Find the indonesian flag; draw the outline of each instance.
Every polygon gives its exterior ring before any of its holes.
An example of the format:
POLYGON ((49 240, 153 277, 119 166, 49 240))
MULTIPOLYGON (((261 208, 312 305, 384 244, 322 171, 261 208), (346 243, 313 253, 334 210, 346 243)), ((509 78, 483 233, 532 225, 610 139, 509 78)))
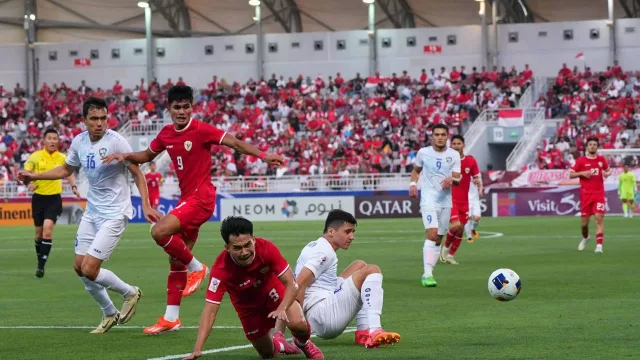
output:
POLYGON ((524 126, 524 122, 523 111, 522 109, 507 109, 503 110, 498 110, 498 121, 499 125, 505 127, 509 127, 524 126))
POLYGON ((577 54, 575 58, 577 60, 584 61, 585 59, 585 57, 584 52, 581 52, 577 54))

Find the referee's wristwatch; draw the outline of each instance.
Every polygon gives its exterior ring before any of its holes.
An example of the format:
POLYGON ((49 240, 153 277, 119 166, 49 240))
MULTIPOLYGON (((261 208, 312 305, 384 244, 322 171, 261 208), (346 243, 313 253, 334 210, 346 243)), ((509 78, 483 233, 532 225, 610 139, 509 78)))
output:
POLYGON ((70 188, 73 190, 73 189, 77 189, 77 187, 78 186, 74 185, 70 188))

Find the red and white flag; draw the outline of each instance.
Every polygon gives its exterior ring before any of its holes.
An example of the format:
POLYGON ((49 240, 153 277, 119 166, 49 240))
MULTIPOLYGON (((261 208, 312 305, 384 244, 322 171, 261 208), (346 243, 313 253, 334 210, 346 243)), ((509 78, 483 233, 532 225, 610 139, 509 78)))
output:
POLYGON ((523 109, 505 109, 498 111, 498 125, 505 127, 509 127, 524 126, 524 122, 523 109))
POLYGON ((584 52, 581 52, 577 54, 575 58, 577 60, 583 61, 585 60, 585 56, 584 52))

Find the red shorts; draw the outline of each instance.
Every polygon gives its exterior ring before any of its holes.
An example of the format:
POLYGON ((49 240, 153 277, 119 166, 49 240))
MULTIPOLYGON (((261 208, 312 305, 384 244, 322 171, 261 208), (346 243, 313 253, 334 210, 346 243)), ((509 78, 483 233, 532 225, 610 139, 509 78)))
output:
POLYGON ((453 202, 452 210, 451 211, 450 222, 454 223, 452 222, 458 221, 462 224, 464 225, 468 222, 469 204, 467 203, 459 203, 453 202))
POLYGON ((238 313, 246 338, 251 341, 256 340, 263 336, 268 334, 275 326, 276 319, 268 318, 269 313, 276 310, 281 303, 285 288, 283 284, 279 282, 273 286, 272 286, 270 291, 264 295, 264 299, 251 299, 257 304, 261 304, 262 306, 251 309, 241 309, 238 313))
POLYGON ((160 196, 158 195, 149 195, 149 199, 151 207, 155 209, 159 206, 160 202, 160 196))
POLYGON ((604 194, 581 194, 580 200, 581 208, 581 217, 588 217, 597 214, 605 214, 606 210, 606 202, 604 194))
POLYGON ((180 222, 181 232, 184 239, 195 241, 197 240, 199 232, 201 226, 211 218, 215 209, 215 201, 207 203, 196 197, 190 197, 185 199, 180 199, 177 205, 170 213, 178 218, 180 222))

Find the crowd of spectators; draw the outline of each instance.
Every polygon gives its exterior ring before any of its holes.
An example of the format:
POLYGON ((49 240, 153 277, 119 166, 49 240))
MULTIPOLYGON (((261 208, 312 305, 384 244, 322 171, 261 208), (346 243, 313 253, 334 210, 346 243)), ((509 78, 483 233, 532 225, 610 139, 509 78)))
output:
MULTIPOLYGON (((581 71, 577 66, 572 71, 564 64, 548 93, 541 96, 533 106, 547 108, 549 117, 560 118, 555 134, 543 141, 538 148, 536 159, 528 168, 551 169, 566 169, 572 166, 577 158, 584 153, 586 139, 594 136, 599 139, 601 148, 608 149, 640 148, 640 136, 635 136, 635 131, 640 124, 640 114, 638 108, 640 101, 640 72, 624 72, 617 61, 604 72, 592 72, 588 66, 581 71)), ((638 164, 638 157, 617 155, 608 157, 611 166, 619 167, 627 162, 634 166, 638 164)))
MULTIPOLYGON (((406 72, 385 77, 379 74, 366 78, 358 74, 353 79, 344 79, 340 73, 327 78, 303 76, 288 79, 274 74, 268 79, 250 80, 245 83, 231 82, 214 76, 206 89, 200 89, 194 103, 193 117, 216 126, 263 149, 283 153, 289 161, 282 169, 268 169, 257 159, 239 156, 229 149, 221 147, 212 152, 214 162, 213 175, 246 175, 385 173, 410 171, 412 159, 419 148, 425 145, 432 124, 445 123, 456 133, 461 132, 464 123, 475 119, 482 110, 516 107, 521 95, 534 77, 528 66, 520 72, 514 68, 489 71, 485 68, 468 70, 463 66, 457 67, 425 70, 413 77, 406 72)), ((11 180, 31 152, 39 149, 42 131, 53 126, 60 134, 62 152, 66 149, 74 136, 83 131, 81 104, 89 96, 105 97, 109 105, 109 126, 115 129, 129 121, 133 129, 143 129, 164 117, 167 90, 174 85, 187 85, 180 77, 175 83, 169 78, 163 85, 156 81, 146 85, 143 79, 132 89, 125 89, 117 79, 111 89, 93 88, 83 80, 77 88, 64 84, 42 84, 33 100, 27 100, 19 83, 12 92, 0 87, 0 124, 2 128, 0 147, 1 180, 11 180)))

